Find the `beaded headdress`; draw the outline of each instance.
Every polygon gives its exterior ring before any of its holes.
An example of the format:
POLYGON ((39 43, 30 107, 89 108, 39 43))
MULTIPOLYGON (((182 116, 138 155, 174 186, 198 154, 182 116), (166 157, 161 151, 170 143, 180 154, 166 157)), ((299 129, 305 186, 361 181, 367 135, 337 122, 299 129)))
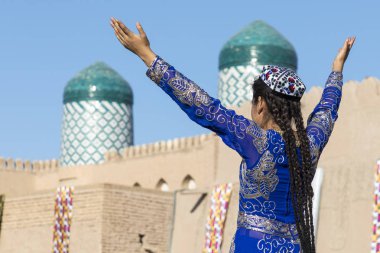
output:
POLYGON ((306 89, 305 85, 295 72, 289 68, 272 65, 264 65, 260 76, 257 76, 256 79, 260 78, 276 94, 288 98, 296 100, 300 100, 302 96, 306 89))

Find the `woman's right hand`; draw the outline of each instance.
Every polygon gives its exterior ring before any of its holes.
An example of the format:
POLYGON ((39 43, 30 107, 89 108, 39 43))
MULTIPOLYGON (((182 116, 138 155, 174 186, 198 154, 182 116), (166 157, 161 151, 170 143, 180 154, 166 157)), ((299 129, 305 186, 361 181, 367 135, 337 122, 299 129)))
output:
POLYGON ((114 29, 115 34, 120 43, 127 49, 141 58, 148 67, 152 63, 156 56, 150 47, 150 43, 144 30, 139 22, 136 23, 136 27, 140 35, 135 34, 129 29, 120 21, 112 17, 111 20, 111 25, 114 29))
POLYGON ((344 64, 354 43, 356 38, 357 37, 348 37, 345 41, 342 47, 343 48, 340 48, 336 57, 334 60, 332 68, 332 70, 338 72, 342 72, 343 70, 344 64))

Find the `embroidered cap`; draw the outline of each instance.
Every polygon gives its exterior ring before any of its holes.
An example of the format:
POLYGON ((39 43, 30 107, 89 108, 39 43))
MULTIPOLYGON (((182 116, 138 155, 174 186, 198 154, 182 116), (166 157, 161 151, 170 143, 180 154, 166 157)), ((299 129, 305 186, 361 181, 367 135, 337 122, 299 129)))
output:
POLYGON ((299 100, 302 96, 306 89, 305 85, 299 77, 293 70, 289 68, 272 65, 264 65, 261 74, 256 78, 261 78, 272 90, 276 92, 286 96, 289 98, 293 98, 299 100))

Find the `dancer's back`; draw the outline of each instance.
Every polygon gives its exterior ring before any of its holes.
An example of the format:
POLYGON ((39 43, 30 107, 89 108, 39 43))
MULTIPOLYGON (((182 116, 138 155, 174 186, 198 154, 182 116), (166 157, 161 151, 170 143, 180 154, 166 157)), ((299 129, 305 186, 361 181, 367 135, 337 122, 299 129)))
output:
MULTIPOLYGON (((249 246, 252 250, 256 244, 257 250, 251 252, 259 252, 269 247, 276 252, 284 247, 297 253, 299 249, 299 242, 291 195, 289 164, 285 149, 285 142, 281 132, 272 129, 264 130, 255 122, 237 114, 233 111, 222 106, 220 100, 209 96, 205 91, 160 57, 158 55, 146 71, 147 76, 167 93, 193 121, 217 133, 227 145, 238 152, 242 158, 239 173, 240 186, 239 195, 239 205, 236 235, 230 247, 236 248, 236 252, 241 252, 249 246), (234 243, 239 240, 238 244, 234 243)), ((321 153, 328 140, 333 128, 340 102, 342 85, 342 73, 332 72, 328 79, 320 102, 315 108, 309 118, 306 130, 309 140, 314 172, 321 153)), ((300 148, 298 142, 297 151, 300 159, 300 148)))

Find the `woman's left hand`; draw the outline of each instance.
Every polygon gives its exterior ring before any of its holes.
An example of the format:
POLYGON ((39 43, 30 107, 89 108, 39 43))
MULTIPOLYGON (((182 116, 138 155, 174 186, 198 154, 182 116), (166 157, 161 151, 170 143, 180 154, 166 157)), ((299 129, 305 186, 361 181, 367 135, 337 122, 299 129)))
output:
POLYGON ((342 72, 346 60, 353 45, 355 41, 356 37, 350 37, 346 39, 342 47, 343 48, 340 48, 336 57, 334 60, 332 68, 333 71, 342 72))
POLYGON ((114 29, 115 34, 120 43, 127 49, 138 56, 144 61, 147 66, 153 61, 156 55, 153 52, 150 47, 150 43, 144 30, 139 22, 136 23, 136 27, 140 35, 134 33, 129 29, 120 21, 114 18, 111 18, 111 25, 114 29))

